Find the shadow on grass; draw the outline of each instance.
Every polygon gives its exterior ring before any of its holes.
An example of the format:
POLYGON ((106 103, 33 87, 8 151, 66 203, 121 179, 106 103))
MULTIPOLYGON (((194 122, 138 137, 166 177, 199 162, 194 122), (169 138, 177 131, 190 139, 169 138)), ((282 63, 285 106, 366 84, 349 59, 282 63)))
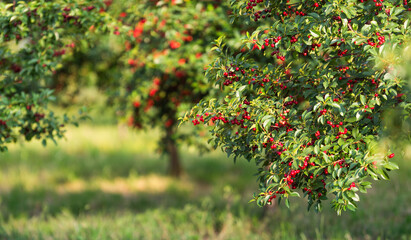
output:
POLYGON ((20 186, 15 186, 9 192, 1 194, 1 212, 4 220, 11 216, 16 217, 31 217, 45 214, 53 216, 63 211, 68 211, 74 215, 85 213, 125 211, 142 212, 154 208, 162 207, 166 208, 173 207, 179 208, 184 206, 189 200, 187 191, 180 191, 176 189, 172 189, 159 193, 146 193, 142 192, 126 195, 118 193, 109 193, 98 189, 92 190, 85 190, 77 192, 61 193, 52 190, 40 189, 29 191, 20 186))
MULTIPOLYGON (((51 172, 58 176, 61 182, 67 181, 71 178, 91 179, 99 177, 106 178, 127 177, 131 175, 141 175, 156 174, 167 175, 168 158, 159 154, 147 153, 148 154, 125 151, 102 151, 96 148, 92 148, 82 152, 67 152, 60 149, 55 149, 48 151, 40 152, 36 150, 29 149, 22 152, 17 151, 4 153, 0 162, 0 168, 2 172, 6 172, 10 169, 26 168, 33 172, 37 173, 43 171, 51 172)), ((213 183, 220 181, 228 174, 246 182, 255 179, 253 175, 256 171, 257 167, 253 164, 241 159, 234 164, 232 159, 228 159, 222 154, 206 154, 200 158, 198 155, 184 154, 181 159, 183 167, 184 174, 197 181, 207 183, 213 183), (241 174, 242 178, 237 177, 241 174)))
POLYGON ((183 179, 178 180, 167 177, 166 172, 167 159, 153 156, 146 156, 125 151, 104 152, 91 149, 84 153, 68 153, 59 149, 45 152, 25 150, 25 152, 9 152, 0 163, 0 176, 3 181, 10 180, 6 183, 0 184, 4 189, 0 189, 0 212, 3 218, 16 217, 31 217, 41 215, 50 215, 54 216, 64 210, 76 215, 83 213, 104 212, 129 211, 137 213, 156 208, 180 208, 188 204, 200 205, 205 197, 215 195, 216 203, 223 210, 226 206, 226 199, 222 198, 225 186, 232 186, 235 190, 235 194, 244 194, 242 204, 247 205, 247 201, 251 198, 255 185, 255 166, 243 160, 233 164, 232 160, 221 158, 221 155, 205 156, 201 158, 187 154, 183 156, 183 163, 185 171, 183 179), (114 189, 121 188, 125 184, 136 184, 128 182, 144 179, 153 175, 158 181, 155 185, 167 184, 160 191, 152 192, 153 185, 148 184, 143 190, 135 191, 131 188, 125 191, 114 189), (66 190, 67 184, 78 183, 82 186, 66 190), (109 182, 110 191, 103 189, 101 181, 109 182), (121 179, 121 184, 115 183, 116 179, 121 179))
POLYGON ((142 173, 146 174, 153 173, 160 173, 164 174, 166 169, 166 161, 153 154, 147 155, 124 151, 108 151, 104 152, 95 148, 82 152, 74 152, 70 153, 58 149, 45 152, 41 152, 34 150, 26 150, 23 152, 10 152, 4 153, 0 165, 3 171, 10 169, 21 167, 26 167, 35 172, 46 170, 51 172, 56 171, 60 174, 63 181, 65 177, 73 177, 85 179, 90 179, 96 177, 103 177, 107 178, 120 177, 126 177, 133 173, 142 173))

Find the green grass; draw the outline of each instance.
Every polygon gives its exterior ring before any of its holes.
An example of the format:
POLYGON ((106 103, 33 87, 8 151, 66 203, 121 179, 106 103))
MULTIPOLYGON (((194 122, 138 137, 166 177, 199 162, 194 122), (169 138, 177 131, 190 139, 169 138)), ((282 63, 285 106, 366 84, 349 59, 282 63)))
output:
POLYGON ((157 131, 135 134, 122 127, 83 125, 79 128, 70 128, 66 140, 60 141, 58 146, 51 145, 44 148, 38 143, 11 146, 9 152, 0 154, 0 239, 188 239, 411 239, 411 169, 410 148, 405 154, 406 158, 395 157, 401 169, 391 173, 392 180, 375 183, 368 194, 363 194, 357 212, 347 212, 338 217, 326 202, 323 213, 306 212, 305 199, 293 199, 291 209, 275 205, 268 208, 260 208, 248 202, 257 186, 255 175, 256 167, 242 159, 235 164, 218 151, 201 156, 197 155, 195 149, 183 148, 182 155, 185 174, 181 179, 172 179, 165 174, 168 160, 155 153, 157 131))

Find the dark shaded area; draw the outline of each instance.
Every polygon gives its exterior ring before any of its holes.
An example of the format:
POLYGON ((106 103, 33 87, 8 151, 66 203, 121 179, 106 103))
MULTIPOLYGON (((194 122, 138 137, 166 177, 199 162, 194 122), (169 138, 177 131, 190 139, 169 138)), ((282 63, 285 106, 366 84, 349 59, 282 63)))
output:
POLYGON ((41 214, 46 214, 50 216, 54 216, 64 210, 67 210, 74 215, 78 215, 86 213, 128 211, 135 213, 143 212, 150 209, 159 207, 170 208, 180 208, 190 202, 195 202, 195 199, 185 200, 189 197, 187 192, 179 191, 175 189, 170 189, 162 193, 135 193, 125 196, 121 194, 104 192, 98 189, 94 190, 88 190, 77 192, 61 194, 50 189, 41 189, 30 191, 21 186, 15 186, 7 193, 3 193, 1 198, 2 202, 0 209, 3 217, 6 221, 9 216, 13 216, 17 217, 22 216, 30 217, 37 216, 41 214))

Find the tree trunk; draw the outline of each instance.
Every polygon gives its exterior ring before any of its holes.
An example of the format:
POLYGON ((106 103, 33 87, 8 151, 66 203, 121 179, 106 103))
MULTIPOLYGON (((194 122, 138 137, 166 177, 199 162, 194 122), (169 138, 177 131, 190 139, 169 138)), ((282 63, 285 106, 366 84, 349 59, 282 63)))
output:
POLYGON ((181 176, 182 170, 180 159, 178 152, 178 148, 176 144, 175 140, 173 137, 174 133, 173 131, 173 127, 171 127, 166 129, 166 143, 167 153, 169 156, 169 160, 168 173, 172 176, 178 178, 181 176))

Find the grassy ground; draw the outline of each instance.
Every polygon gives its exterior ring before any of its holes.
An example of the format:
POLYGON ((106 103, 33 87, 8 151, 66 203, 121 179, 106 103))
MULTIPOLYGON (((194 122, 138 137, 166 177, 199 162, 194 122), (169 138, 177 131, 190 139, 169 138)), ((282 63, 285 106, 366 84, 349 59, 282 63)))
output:
POLYGON ((166 160, 155 153, 156 132, 137 134, 129 132, 126 128, 110 126, 84 126, 70 129, 66 141, 60 141, 58 146, 41 147, 39 143, 11 146, 9 152, 0 154, 0 239, 169 239, 411 239, 411 169, 410 148, 405 154, 408 158, 395 157, 401 168, 391 174, 392 180, 376 183, 369 193, 362 196, 358 212, 347 212, 338 217, 326 203, 323 213, 307 212, 304 199, 295 199, 290 209, 276 206, 262 209, 248 202, 257 186, 254 175, 256 167, 244 160, 234 163, 218 151, 199 157, 193 149, 183 149, 183 163, 186 173, 180 181, 165 176, 166 160))

